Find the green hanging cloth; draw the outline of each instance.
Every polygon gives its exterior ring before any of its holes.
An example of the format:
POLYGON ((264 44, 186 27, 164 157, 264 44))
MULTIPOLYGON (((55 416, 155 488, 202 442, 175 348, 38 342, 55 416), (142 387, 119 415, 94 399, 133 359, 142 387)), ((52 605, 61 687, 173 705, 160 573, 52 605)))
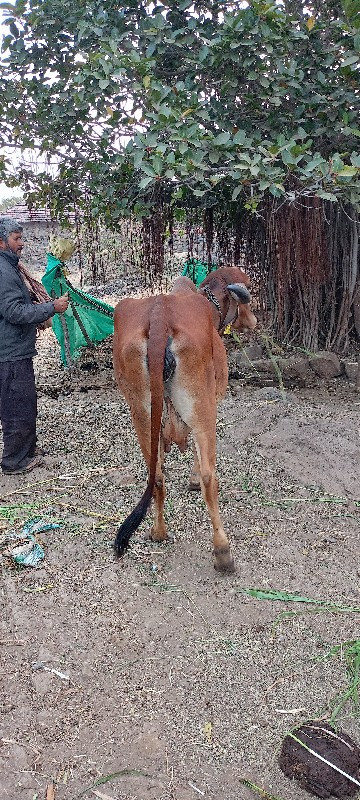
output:
POLYGON ((197 287, 201 284, 201 283, 207 276, 211 272, 217 269, 217 265, 206 262, 203 262, 198 259, 192 258, 185 262, 183 270, 182 275, 190 278, 197 287))
POLYGON ((59 297, 67 292, 69 296, 69 306, 63 314, 56 314, 52 319, 52 327, 60 346, 62 363, 66 366, 71 366, 75 360, 79 357, 81 349, 101 341, 114 332, 114 308, 109 305, 74 287, 65 274, 65 264, 51 254, 47 254, 47 269, 42 279, 42 283, 51 298, 59 297))

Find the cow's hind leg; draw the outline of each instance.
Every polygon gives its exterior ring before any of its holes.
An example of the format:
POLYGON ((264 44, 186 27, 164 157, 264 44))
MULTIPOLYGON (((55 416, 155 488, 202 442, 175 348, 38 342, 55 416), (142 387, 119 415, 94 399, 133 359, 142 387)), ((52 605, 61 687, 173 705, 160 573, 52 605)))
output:
POLYGON ((201 483, 201 490, 209 512, 213 528, 213 543, 214 563, 215 569, 227 572, 233 572, 235 567, 228 539, 224 530, 218 507, 218 483, 215 472, 215 429, 214 434, 209 436, 209 432, 206 433, 193 431, 200 469, 201 483))
POLYGON ((194 459, 193 466, 189 481, 188 488, 189 491, 195 491, 201 492, 201 483, 200 466, 195 444, 194 443, 193 449, 193 453, 194 459))
MULTIPOLYGON (((154 506, 154 523, 150 532, 150 538, 156 541, 163 541, 167 539, 167 529, 163 514, 165 495, 165 484, 163 472, 164 453, 162 440, 160 436, 158 457, 153 494, 154 506)), ((132 418, 138 439, 148 470, 150 465, 150 450, 151 446, 150 425, 150 416, 146 410, 142 407, 134 409, 134 403, 131 409, 132 418)))

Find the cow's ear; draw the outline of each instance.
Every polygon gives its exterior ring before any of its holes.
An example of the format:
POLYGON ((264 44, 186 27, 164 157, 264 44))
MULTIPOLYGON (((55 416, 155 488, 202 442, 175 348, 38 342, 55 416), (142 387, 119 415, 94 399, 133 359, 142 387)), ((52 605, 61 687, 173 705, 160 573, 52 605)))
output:
POLYGON ((238 302, 236 303, 245 304, 249 304, 251 300, 250 294, 248 290, 243 283, 235 283, 227 285, 227 289, 232 297, 238 302))

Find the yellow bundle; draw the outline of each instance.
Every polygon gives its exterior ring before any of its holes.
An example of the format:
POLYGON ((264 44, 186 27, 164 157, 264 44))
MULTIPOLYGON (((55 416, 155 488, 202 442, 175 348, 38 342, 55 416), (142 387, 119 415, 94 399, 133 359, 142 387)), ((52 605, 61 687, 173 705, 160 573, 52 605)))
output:
POLYGON ((76 249, 76 245, 73 240, 52 234, 49 238, 49 251, 54 257, 63 262, 71 258, 76 249))

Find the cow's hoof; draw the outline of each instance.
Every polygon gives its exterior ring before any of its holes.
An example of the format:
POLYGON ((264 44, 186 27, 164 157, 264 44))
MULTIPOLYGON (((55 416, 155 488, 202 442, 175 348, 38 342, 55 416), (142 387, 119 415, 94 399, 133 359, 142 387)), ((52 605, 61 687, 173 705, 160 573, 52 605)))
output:
POLYGON ((156 529, 152 526, 150 533, 150 538, 152 541, 159 542, 167 541, 168 537, 166 528, 156 529))
POLYGON ((235 570, 235 566, 233 557, 230 548, 221 548, 214 550, 214 568, 219 571, 229 573, 233 573, 235 570))
POLYGON ((190 492, 201 492, 201 485, 199 481, 194 481, 190 480, 188 484, 187 489, 190 492))

